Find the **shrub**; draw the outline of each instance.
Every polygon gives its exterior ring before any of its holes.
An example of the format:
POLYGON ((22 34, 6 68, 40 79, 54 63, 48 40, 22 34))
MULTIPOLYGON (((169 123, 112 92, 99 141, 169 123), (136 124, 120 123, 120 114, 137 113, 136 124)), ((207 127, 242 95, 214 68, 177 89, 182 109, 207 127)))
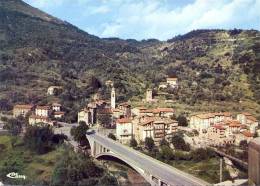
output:
POLYGON ((155 146, 154 141, 152 138, 148 137, 146 137, 145 140, 145 146, 149 151, 153 151, 152 150, 154 147, 155 146))
POLYGON ((174 156, 173 153, 172 149, 168 146, 164 145, 162 146, 161 147, 161 151, 160 152, 162 156, 163 159, 167 161, 171 160, 171 158, 172 160, 174 156))
POLYGON ((84 141, 86 141, 86 133, 89 127, 87 126, 85 122, 81 122, 80 121, 79 126, 71 128, 71 131, 70 132, 74 139, 76 141, 80 143, 84 141))
POLYGON ((54 146, 53 142, 52 140, 54 135, 52 129, 48 126, 38 127, 40 126, 28 126, 25 133, 24 138, 24 142, 26 147, 40 154, 43 154, 49 152, 54 146))
POLYGON ((170 145, 168 141, 166 139, 162 139, 160 142, 160 146, 165 146, 163 145, 168 146, 170 145))
POLYGON ((172 139, 172 143, 175 149, 178 150, 189 151, 190 149, 190 145, 186 143, 182 136, 183 135, 177 134, 173 136, 172 139))
POLYGON ((116 140, 116 136, 112 133, 109 133, 108 135, 108 139, 109 138, 113 140, 116 140))
POLYGON ((175 151, 174 154, 174 160, 178 160, 176 161, 181 160, 191 160, 191 156, 190 153, 185 153, 182 151, 175 151))
POLYGON ((138 145, 136 140, 133 138, 130 140, 130 146, 134 148, 138 146, 136 145, 138 145))
POLYGON ((199 148, 191 152, 191 156, 193 161, 198 162, 203 160, 207 160, 211 158, 216 156, 215 152, 209 148, 199 148))
POLYGON ((188 126, 188 122, 186 117, 182 115, 180 115, 177 117, 178 125, 181 126, 188 126))
POLYGON ((21 116, 17 117, 19 118, 12 118, 7 120, 7 122, 4 127, 8 130, 9 130, 11 134, 15 136, 16 135, 20 134, 22 131, 22 127, 26 125, 26 123, 25 119, 21 116))

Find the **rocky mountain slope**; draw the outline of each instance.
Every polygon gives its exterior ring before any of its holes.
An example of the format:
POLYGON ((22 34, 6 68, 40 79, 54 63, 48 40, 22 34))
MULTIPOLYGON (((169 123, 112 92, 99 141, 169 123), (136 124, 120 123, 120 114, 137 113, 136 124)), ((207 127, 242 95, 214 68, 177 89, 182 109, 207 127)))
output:
MULTIPOLYGON (((155 87, 169 75, 178 75, 180 82, 179 90, 167 90, 168 94, 167 98, 175 100, 176 104, 188 106, 189 112, 197 111, 196 106, 204 105, 203 109, 212 110, 212 109, 247 110, 253 112, 259 116, 260 92, 260 32, 253 30, 197 30, 167 41, 149 40, 141 41, 112 38, 102 39, 87 33, 66 22, 62 21, 28 5, 20 0, 0 0, 0 108, 7 110, 11 108, 14 103, 22 102, 45 103, 51 100, 46 95, 46 88, 51 85, 64 85, 64 93, 58 98, 68 107, 72 110, 76 110, 87 101, 91 94, 95 92, 98 87, 93 79, 97 79, 104 85, 105 81, 110 79, 114 81, 117 89, 118 101, 122 101, 131 98, 135 100, 140 99, 147 87, 155 87), (76 106, 70 101, 77 102, 76 106)), ((105 94, 105 88, 101 89, 105 94)))

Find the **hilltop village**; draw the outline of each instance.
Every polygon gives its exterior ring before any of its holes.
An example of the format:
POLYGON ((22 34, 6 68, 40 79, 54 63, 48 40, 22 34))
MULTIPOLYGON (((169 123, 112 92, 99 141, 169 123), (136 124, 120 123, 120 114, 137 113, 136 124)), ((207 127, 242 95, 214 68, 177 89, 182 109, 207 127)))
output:
MULTIPOLYGON (((212 113, 208 112, 198 113, 194 113, 187 117, 182 115, 176 117, 176 109, 167 107, 157 107, 149 108, 145 106, 135 107, 131 106, 131 101, 127 102, 117 103, 116 90, 112 81, 108 80, 105 85, 110 88, 110 100, 102 100, 100 94, 96 93, 93 97, 92 101, 88 103, 85 107, 78 111, 77 117, 79 122, 84 122, 90 127, 107 129, 111 129, 113 134, 120 143, 129 145, 131 140, 135 139, 138 144, 142 144, 146 138, 150 138, 154 141, 155 145, 159 145, 162 140, 170 141, 174 135, 181 132, 183 134, 185 142, 194 148, 211 146, 214 147, 223 147, 230 145, 239 146, 243 140, 247 142, 260 134, 258 127, 258 121, 252 114, 244 112, 236 114, 228 112, 218 112, 212 113)), ((13 111, 13 116, 17 117, 21 115, 28 118, 29 125, 35 125, 44 123, 53 126, 57 126, 67 112, 63 112, 63 107, 60 103, 54 102, 49 105, 35 105, 29 104, 15 105, 13 111)), ((163 89, 169 87, 176 90, 178 87, 178 77, 168 77, 165 82, 160 83, 158 89, 163 89)), ((147 88, 145 97, 141 102, 143 105, 156 103, 159 100, 153 96, 153 89, 147 88)), ((50 86, 47 91, 47 95, 55 95, 62 91, 62 87, 58 86, 50 86)))

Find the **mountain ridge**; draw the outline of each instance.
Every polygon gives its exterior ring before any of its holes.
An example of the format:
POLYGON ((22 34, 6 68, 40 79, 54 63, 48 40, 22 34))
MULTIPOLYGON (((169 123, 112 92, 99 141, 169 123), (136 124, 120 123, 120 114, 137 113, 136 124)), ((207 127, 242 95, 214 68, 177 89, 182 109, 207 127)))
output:
MULTIPOLYGON (((169 75, 177 75, 180 83, 180 88, 176 90, 167 90, 167 98, 175 100, 176 104, 188 112, 192 112, 192 109, 198 110, 197 106, 211 104, 213 108, 201 107, 210 110, 222 110, 226 108, 230 110, 248 110, 260 115, 256 108, 260 108, 259 104, 260 96, 260 86, 258 73, 260 56, 259 51, 259 31, 253 30, 196 30, 181 36, 177 36, 167 41, 161 41, 154 39, 138 41, 133 39, 124 40, 117 38, 100 38, 87 33, 68 23, 60 20, 36 9, 19 0, 12 0, 8 1, 0 0, 0 92, 0 103, 9 104, 9 108, 16 103, 49 103, 52 98, 46 97, 46 89, 51 85, 63 85, 65 90, 63 94, 57 98, 61 102, 67 107, 72 107, 67 112, 75 112, 90 100, 93 93, 97 91, 96 87, 91 85, 91 79, 96 78, 104 85, 106 80, 113 79, 117 92, 117 98, 119 102, 128 100, 141 100, 147 87, 156 88, 169 75)), ((109 94, 104 86, 99 90, 104 95, 109 94)))

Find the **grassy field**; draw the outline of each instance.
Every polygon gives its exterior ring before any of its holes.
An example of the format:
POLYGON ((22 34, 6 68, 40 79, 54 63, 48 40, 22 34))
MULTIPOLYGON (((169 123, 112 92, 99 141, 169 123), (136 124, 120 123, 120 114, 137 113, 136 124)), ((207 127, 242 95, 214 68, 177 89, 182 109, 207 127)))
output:
MULTIPOLYGON (((218 183, 219 181, 219 160, 216 158, 211 158, 211 159, 198 162, 188 161, 181 160, 179 161, 172 161, 170 164, 175 167, 183 171, 193 175, 206 181, 210 183, 218 183)), ((224 175, 224 179, 225 181, 225 177, 224 175)))
POLYGON ((7 182, 10 184, 41 184, 45 184, 49 182, 51 177, 55 162, 58 160, 62 153, 62 147, 60 147, 55 150, 43 155, 38 155, 28 150, 24 147, 23 143, 20 138, 18 138, 11 136, 0 136, 0 180, 7 182), (27 177, 26 180, 18 179, 10 179, 5 176, 10 172, 16 172, 27 177))

